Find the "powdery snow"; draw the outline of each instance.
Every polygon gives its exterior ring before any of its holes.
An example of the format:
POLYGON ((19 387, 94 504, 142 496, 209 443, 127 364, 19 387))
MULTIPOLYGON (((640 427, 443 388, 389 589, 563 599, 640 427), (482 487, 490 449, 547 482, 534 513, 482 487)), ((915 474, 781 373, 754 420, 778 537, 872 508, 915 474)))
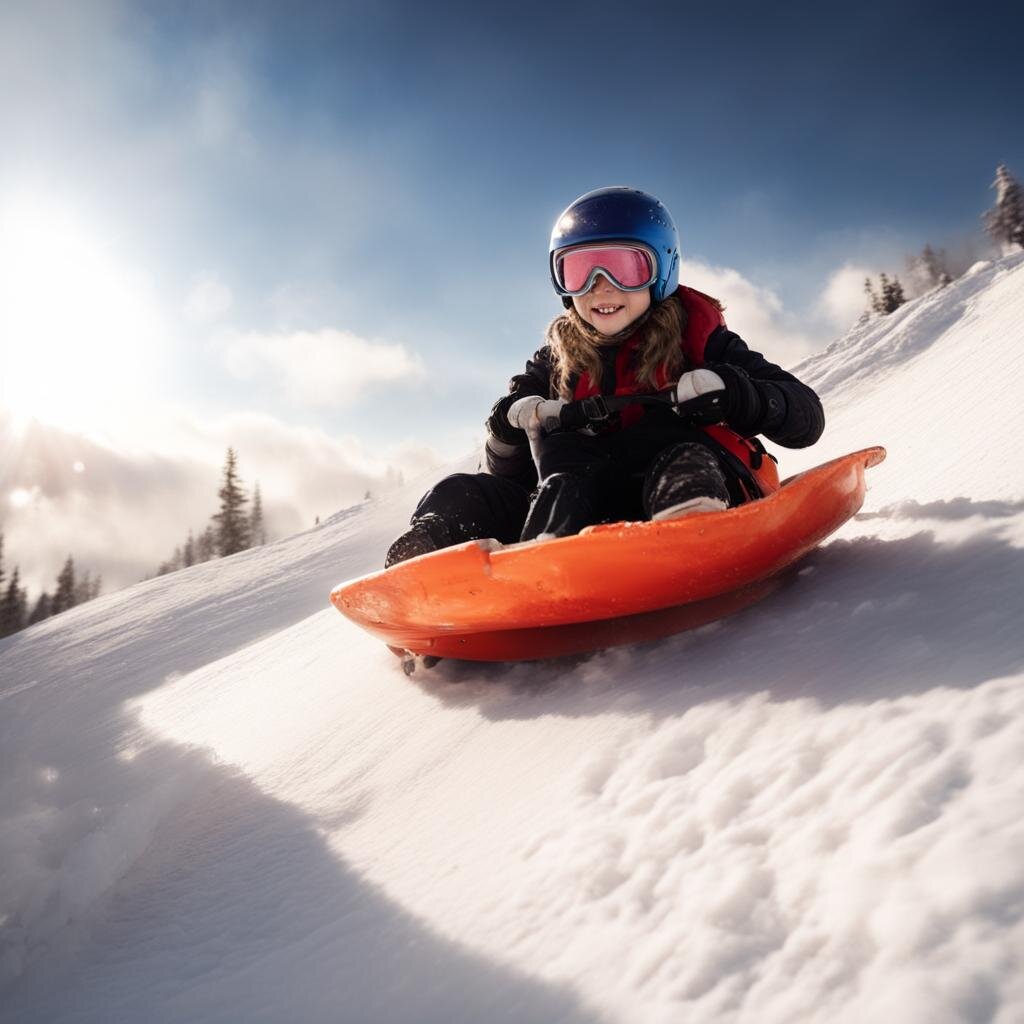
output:
POLYGON ((975 267, 967 277, 855 330, 799 370, 822 391, 830 420, 824 440, 808 452, 782 453, 784 475, 857 447, 885 443, 890 459, 872 472, 866 509, 765 602, 731 619, 665 641, 573 659, 507 667, 446 662, 408 681, 389 652, 326 606, 332 584, 375 568, 428 480, 414 481, 397 497, 343 511, 316 531, 107 596, 0 642, 0 1021, 523 1021, 1012 1023, 1024 1019, 1024 586, 1024 475, 1007 439, 1024 438, 1024 256, 975 267))

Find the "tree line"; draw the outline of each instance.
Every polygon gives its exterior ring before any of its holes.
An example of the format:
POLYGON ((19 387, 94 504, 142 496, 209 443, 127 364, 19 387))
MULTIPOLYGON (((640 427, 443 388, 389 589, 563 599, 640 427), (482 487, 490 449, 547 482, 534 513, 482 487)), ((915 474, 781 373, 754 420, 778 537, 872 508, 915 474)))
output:
MULTIPOLYGON (((185 542, 177 547, 172 556, 158 567, 155 575, 161 575, 198 563, 229 555, 265 543, 267 539, 259 483, 255 484, 251 498, 247 494, 239 477, 237 456, 233 448, 228 447, 219 491, 219 511, 212 515, 209 524, 197 535, 190 531, 185 542)), ((21 585, 19 566, 15 566, 8 581, 4 563, 4 537, 0 531, 0 637, 6 636, 97 597, 101 590, 101 577, 76 570, 73 557, 69 555, 58 575, 52 593, 45 589, 31 606, 27 589, 21 585)))
POLYGON ((176 547, 171 557, 158 566, 156 575, 162 575, 219 557, 223 557, 266 543, 267 538, 263 513, 261 492, 258 482, 254 485, 251 501, 246 493, 239 476, 237 454, 230 446, 227 450, 218 497, 220 502, 219 511, 213 515, 204 529, 197 534, 190 529, 186 540, 176 547))
MULTIPOLYGON (((1024 192, 1005 164, 999 164, 992 187, 997 192, 994 206, 982 215, 986 230, 992 241, 1003 251, 1024 247, 1024 192)), ((906 271, 913 288, 918 294, 948 285, 965 270, 966 266, 958 267, 951 261, 944 249, 934 250, 929 242, 920 254, 907 258, 906 271)), ((869 276, 865 281, 865 291, 868 301, 868 314, 888 315, 908 301, 905 289, 898 276, 891 277, 882 272, 877 287, 869 276)))
POLYGON ((69 554, 57 577, 52 595, 44 589, 30 609, 27 589, 20 584, 20 567, 16 564, 5 587, 6 571, 4 567, 4 537, 0 532, 0 637, 8 636, 20 630, 99 596, 101 588, 101 578, 92 576, 88 570, 80 575, 76 572, 73 557, 69 554))

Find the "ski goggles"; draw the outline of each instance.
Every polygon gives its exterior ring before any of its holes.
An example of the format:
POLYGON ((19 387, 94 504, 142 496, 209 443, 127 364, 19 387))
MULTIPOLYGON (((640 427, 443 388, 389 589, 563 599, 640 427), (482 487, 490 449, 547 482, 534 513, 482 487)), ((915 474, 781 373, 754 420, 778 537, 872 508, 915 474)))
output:
POLYGON ((615 287, 623 291, 642 291, 657 281, 657 262, 653 251, 644 246, 633 244, 605 244, 573 247, 554 254, 552 264, 553 278, 557 289, 562 295, 575 296, 584 294, 591 289, 598 274, 604 274, 615 287))

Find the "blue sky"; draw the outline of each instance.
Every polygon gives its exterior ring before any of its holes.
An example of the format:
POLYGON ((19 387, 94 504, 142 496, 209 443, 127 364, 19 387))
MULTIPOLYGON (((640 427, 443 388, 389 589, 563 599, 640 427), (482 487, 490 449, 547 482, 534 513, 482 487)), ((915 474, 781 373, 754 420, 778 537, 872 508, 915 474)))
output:
MULTIPOLYGON (((11 241, 5 259, 19 270, 20 315, 7 332, 30 337, 36 361, 21 362, 23 375, 67 368, 64 390, 51 388, 27 411, 47 421, 60 405, 65 430, 97 433, 99 410, 105 438, 174 449, 161 409, 192 423, 193 434, 234 415, 268 416, 276 437, 301 429, 359 445, 362 461, 399 465, 399 448, 420 445, 446 457, 467 449, 507 379, 533 350, 558 304, 547 281, 546 246, 551 223, 569 200, 596 186, 631 183, 661 196, 676 218, 695 283, 724 293, 733 325, 767 355, 787 364, 825 345, 849 325, 849 293, 837 311, 820 303, 844 266, 848 293, 864 270, 901 272, 904 255, 929 242, 956 250, 982 244, 979 216, 992 203, 988 186, 1000 160, 1024 178, 1018 54, 1024 19, 1011 5, 869 4, 857 6, 655 3, 641 13, 622 3, 141 3, 89 0, 74 4, 8 0, 0 11, 0 212, 40 242, 36 282, 11 241), (92 252, 99 261, 85 301, 70 280, 92 252), (124 392, 135 393, 146 412, 119 407, 124 392), (36 339, 34 309, 53 303, 36 339), (128 323, 113 313, 139 303, 128 323), (75 403, 72 386, 97 397, 75 403)), ((4 402, 33 392, 9 373, 4 402)))

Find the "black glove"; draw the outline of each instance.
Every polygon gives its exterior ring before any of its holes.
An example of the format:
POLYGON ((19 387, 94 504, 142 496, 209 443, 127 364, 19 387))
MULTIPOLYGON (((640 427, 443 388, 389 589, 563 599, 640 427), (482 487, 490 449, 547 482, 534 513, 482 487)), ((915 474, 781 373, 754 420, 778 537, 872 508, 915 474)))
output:
POLYGON ((756 385, 743 370, 730 364, 710 364, 703 368, 683 374, 675 387, 676 410, 679 415, 698 425, 705 425, 724 422, 743 436, 753 436, 760 432, 764 413, 764 403, 756 385))
POLYGON ((711 364, 707 367, 718 375, 725 385, 724 412, 722 419, 735 431, 745 437, 755 436, 762 431, 765 412, 765 403, 759 388, 743 370, 730 364, 711 364))
POLYGON ((502 397, 495 403, 485 424, 488 432, 491 436, 508 445, 526 445, 528 441, 525 430, 513 427, 507 419, 508 408, 521 396, 510 394, 502 397))

